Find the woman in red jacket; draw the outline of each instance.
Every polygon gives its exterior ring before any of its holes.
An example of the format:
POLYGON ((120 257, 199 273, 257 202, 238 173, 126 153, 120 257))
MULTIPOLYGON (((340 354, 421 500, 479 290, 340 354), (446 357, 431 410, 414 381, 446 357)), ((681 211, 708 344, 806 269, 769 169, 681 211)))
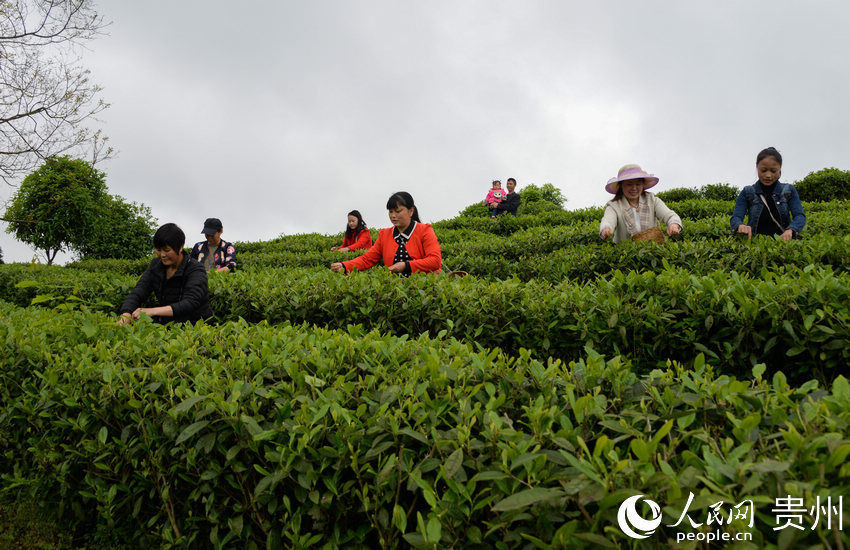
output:
POLYGON ((422 223, 411 195, 406 192, 397 192, 390 197, 387 203, 388 214, 393 227, 381 229, 374 245, 359 257, 349 261, 332 263, 331 268, 334 272, 358 270, 364 270, 374 266, 381 260, 388 267, 390 272, 405 276, 417 272, 439 272, 442 262, 440 245, 430 224, 422 223))
POLYGON ((372 245, 372 239, 369 231, 358 210, 352 210, 348 215, 348 220, 343 242, 341 246, 332 247, 331 250, 344 252, 362 249, 369 249, 372 245))

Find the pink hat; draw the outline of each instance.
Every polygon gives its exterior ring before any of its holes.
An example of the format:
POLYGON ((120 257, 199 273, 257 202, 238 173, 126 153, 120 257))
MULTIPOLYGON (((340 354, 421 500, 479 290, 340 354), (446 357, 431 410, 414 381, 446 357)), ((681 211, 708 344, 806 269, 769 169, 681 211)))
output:
POLYGON ((629 164, 620 168, 617 176, 609 179, 605 187, 606 191, 612 194, 616 194, 619 187, 619 182, 634 179, 638 179, 643 178, 645 182, 644 186, 644 190, 652 187, 658 183, 659 179, 653 175, 646 173, 638 164, 629 164))

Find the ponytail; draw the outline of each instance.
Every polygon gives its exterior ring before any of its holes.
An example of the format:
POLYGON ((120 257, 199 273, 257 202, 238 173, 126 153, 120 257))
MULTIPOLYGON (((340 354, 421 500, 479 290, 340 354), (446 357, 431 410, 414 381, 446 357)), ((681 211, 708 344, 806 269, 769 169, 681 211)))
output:
POLYGON ((411 219, 416 222, 421 223, 418 207, 415 206, 413 198, 409 193, 402 191, 394 193, 388 200, 387 205, 387 210, 393 209, 400 205, 414 210, 411 219))

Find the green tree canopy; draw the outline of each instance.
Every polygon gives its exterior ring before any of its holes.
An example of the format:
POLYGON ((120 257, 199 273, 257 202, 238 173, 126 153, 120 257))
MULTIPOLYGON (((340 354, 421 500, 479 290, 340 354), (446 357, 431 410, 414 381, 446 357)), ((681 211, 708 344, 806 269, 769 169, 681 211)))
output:
POLYGON ((90 228, 90 232, 83 241, 72 246, 82 259, 137 259, 150 255, 152 248, 152 238, 157 226, 148 206, 126 201, 122 196, 108 194, 98 207, 97 222, 90 228))
POLYGON ((48 158, 44 164, 25 178, 13 197, 4 217, 9 224, 7 231, 14 234, 18 239, 43 252, 48 264, 52 264, 59 250, 75 251, 82 257, 140 258, 149 253, 151 237, 155 227, 148 208, 108 194, 104 174, 84 161, 63 156, 48 158))

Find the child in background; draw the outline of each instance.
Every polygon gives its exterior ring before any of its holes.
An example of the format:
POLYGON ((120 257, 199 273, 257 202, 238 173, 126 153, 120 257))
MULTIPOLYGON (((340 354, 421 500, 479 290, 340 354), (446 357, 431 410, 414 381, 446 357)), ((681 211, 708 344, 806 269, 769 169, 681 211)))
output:
MULTIPOLYGON (((495 179, 492 183, 492 187, 489 191, 484 202, 485 207, 491 204, 497 204, 503 201, 507 194, 504 190, 501 189, 501 182, 495 179)), ((492 210, 490 217, 495 219, 496 215, 495 210, 492 210)))

